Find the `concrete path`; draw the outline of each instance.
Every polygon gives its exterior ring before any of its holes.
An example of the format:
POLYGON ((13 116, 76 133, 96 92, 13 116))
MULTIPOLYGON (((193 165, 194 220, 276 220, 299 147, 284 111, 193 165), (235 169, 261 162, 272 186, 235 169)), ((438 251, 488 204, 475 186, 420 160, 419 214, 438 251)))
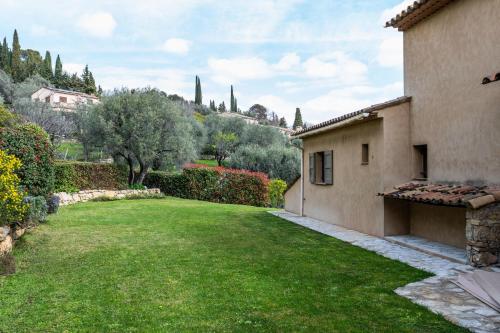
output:
POLYGON ((272 211, 271 214, 316 231, 336 238, 354 245, 377 253, 385 257, 403 262, 413 267, 435 274, 436 276, 398 288, 394 292, 437 313, 454 323, 478 333, 487 333, 500 332, 500 314, 495 311, 449 281, 462 272, 472 271, 475 269, 470 266, 454 262, 390 242, 386 240, 306 217, 302 217, 295 214, 283 211, 272 211))

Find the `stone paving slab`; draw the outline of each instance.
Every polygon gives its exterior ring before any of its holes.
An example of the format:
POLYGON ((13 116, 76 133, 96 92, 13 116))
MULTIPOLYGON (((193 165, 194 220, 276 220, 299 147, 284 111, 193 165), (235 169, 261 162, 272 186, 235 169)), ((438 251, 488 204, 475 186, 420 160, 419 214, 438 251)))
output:
POLYGON ((303 217, 284 211, 271 211, 270 213, 276 216, 316 231, 336 238, 354 245, 377 253, 385 257, 403 262, 413 267, 435 274, 436 276, 398 288, 394 292, 409 299, 415 303, 423 306, 435 313, 441 314, 447 319, 456 324, 477 333, 487 333, 500 332, 500 314, 481 302, 471 295, 450 281, 462 272, 469 272, 475 269, 470 266, 454 262, 413 249, 396 244, 380 238, 355 231, 307 217, 303 217))
POLYGON ((464 248, 460 248, 427 240, 421 237, 410 235, 400 235, 396 236, 387 236, 383 238, 397 244, 409 247, 434 256, 438 256, 459 263, 466 264, 467 259, 466 256, 466 252, 464 248))

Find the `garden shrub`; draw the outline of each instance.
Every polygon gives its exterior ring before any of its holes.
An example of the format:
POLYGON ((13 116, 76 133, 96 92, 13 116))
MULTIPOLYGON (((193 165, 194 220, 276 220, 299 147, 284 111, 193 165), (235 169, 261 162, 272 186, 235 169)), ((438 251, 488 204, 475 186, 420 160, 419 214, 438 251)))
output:
POLYGON ((49 214, 53 214, 57 213, 60 205, 60 197, 58 196, 53 195, 49 197, 47 201, 48 208, 48 212, 49 214))
POLYGON ((270 181, 269 186, 269 195, 270 203, 271 207, 280 208, 282 208, 284 204, 284 194, 287 188, 287 183, 284 181, 280 179, 274 179, 270 181))
POLYGON ((188 181, 187 177, 183 174, 162 172, 163 171, 150 171, 146 176, 143 184, 149 188, 158 188, 164 193, 171 196, 183 198, 188 198, 188 181))
POLYGON ((105 189, 114 190, 127 188, 127 175, 126 171, 123 167, 112 164, 81 162, 76 162, 58 161, 55 165, 55 192, 75 192, 79 190, 105 189))
POLYGON ((171 174, 163 172, 151 172, 146 176, 145 185, 149 187, 157 187, 167 195, 184 198, 222 203, 240 204, 258 206, 267 206, 269 202, 268 189, 269 180, 265 174, 257 172, 252 172, 245 170, 229 169, 221 167, 202 167, 189 165, 181 174, 171 174))
POLYGON ((231 157, 228 165, 233 168, 264 172, 271 178, 282 179, 290 184, 300 173, 300 150, 292 146, 272 145, 264 149, 260 146, 252 144, 253 145, 245 145, 238 147, 231 157))
POLYGON ((53 160, 54 152, 47 133, 37 125, 29 124, 13 127, 0 127, 0 149, 4 150, 20 159, 22 164, 17 173, 21 181, 21 185, 25 186, 28 193, 35 196, 41 195, 45 196, 52 192, 54 188, 54 173, 53 160))
POLYGON ((28 196, 24 198, 24 202, 29 206, 25 219, 27 223, 32 223, 36 224, 41 223, 46 221, 48 210, 48 206, 45 197, 41 196, 28 196))
POLYGON ((23 221, 28 206, 23 201, 23 193, 19 190, 20 179, 15 173, 16 170, 20 169, 21 163, 19 159, 14 156, 8 154, 4 151, 0 149, 0 225, 5 224, 7 225, 23 221))

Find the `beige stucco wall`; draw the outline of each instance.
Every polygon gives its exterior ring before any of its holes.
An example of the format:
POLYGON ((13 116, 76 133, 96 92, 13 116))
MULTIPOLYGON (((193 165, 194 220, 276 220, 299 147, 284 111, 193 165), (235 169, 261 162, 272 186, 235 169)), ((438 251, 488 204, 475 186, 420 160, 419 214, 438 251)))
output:
POLYGON ((427 239, 462 248, 465 248, 466 241, 465 236, 465 208, 436 206, 423 204, 412 203, 410 206, 410 233, 427 239))
POLYGON ((371 120, 304 138, 304 168, 305 172, 304 187, 304 215, 366 233, 379 236, 384 236, 384 206, 383 199, 376 195, 386 188, 390 188, 399 183, 408 176, 408 139, 405 139, 409 121, 408 116, 409 102, 378 111, 378 119, 371 120), (334 158, 333 170, 334 176, 334 185, 321 185, 311 184, 309 180, 309 153, 327 150, 333 150, 334 158), (368 165, 362 165, 361 160, 362 144, 369 144, 370 157, 368 165), (391 176, 385 178, 386 168, 390 169, 391 176))
POLYGON ((452 3, 404 33, 405 71, 405 95, 412 96, 411 125, 411 145, 428 144, 428 178, 432 181, 481 182, 500 183, 500 81, 485 85, 481 84, 482 78, 500 72, 500 23, 500 0, 460 0, 452 3))
POLYGON ((299 215, 301 215, 300 207, 301 195, 300 189, 302 180, 300 177, 287 191, 284 196, 285 198, 285 210, 293 213, 299 215))

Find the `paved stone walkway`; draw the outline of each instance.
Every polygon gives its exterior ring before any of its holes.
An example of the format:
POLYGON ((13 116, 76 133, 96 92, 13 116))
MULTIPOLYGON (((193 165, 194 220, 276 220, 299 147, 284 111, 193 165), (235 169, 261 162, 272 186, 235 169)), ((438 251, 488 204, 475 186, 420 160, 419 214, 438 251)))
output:
POLYGON ((416 250, 393 243, 386 240, 306 217, 302 217, 295 214, 283 211, 273 211, 269 213, 289 221, 360 247, 377 253, 385 257, 403 262, 413 267, 435 274, 436 276, 395 289, 396 293, 413 301, 444 317, 454 323, 478 333, 487 333, 500 332, 500 314, 478 300, 451 282, 461 272, 474 271, 472 267, 427 254, 416 250))
POLYGON ((396 236, 388 236, 383 238, 397 244, 412 248, 431 255, 441 257, 445 259, 459 263, 466 264, 466 260, 467 261, 465 248, 460 248, 427 240, 423 238, 411 235, 400 235, 396 236))

